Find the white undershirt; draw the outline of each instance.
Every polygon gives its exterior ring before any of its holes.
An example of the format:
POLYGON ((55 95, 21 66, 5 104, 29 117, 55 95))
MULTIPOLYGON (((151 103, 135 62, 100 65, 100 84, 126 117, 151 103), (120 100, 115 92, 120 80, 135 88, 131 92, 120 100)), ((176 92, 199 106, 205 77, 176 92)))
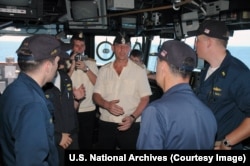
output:
POLYGON ((209 67, 209 68, 206 75, 205 80, 214 72, 220 67, 214 67, 216 68, 209 67))
POLYGON ((60 86, 61 88, 61 78, 59 72, 57 72, 57 74, 53 81, 54 85, 60 90, 61 90, 60 86))

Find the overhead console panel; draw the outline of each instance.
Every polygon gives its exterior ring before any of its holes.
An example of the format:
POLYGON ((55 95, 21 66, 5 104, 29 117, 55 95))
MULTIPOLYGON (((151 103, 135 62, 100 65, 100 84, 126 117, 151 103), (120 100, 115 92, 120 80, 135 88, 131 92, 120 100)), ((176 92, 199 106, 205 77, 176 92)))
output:
POLYGON ((14 23, 25 27, 27 24, 37 26, 38 22, 40 25, 49 24, 63 25, 64 29, 72 31, 82 30, 89 33, 107 34, 122 29, 135 36, 143 34, 175 34, 175 37, 179 39, 186 37, 187 32, 196 29, 204 19, 218 19, 226 22, 230 30, 243 29, 250 29, 250 0, 0 0, 0 23, 4 27, 10 20, 14 23))
POLYGON ((67 11, 66 12, 65 0, 13 0, 0 0, 0 19, 3 20, 8 20, 28 22, 35 21, 33 22, 52 23, 57 22, 57 19, 62 15, 66 13, 67 11))
POLYGON ((107 9, 110 10, 123 10, 134 9, 135 5, 134 4, 134 0, 107 0, 107 9))

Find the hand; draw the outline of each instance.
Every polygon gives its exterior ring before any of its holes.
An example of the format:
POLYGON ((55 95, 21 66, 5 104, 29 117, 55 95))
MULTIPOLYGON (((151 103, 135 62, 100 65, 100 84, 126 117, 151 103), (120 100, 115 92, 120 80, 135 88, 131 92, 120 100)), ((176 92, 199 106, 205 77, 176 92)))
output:
POLYGON ((133 118, 130 116, 126 116, 126 117, 122 119, 122 123, 119 123, 119 127, 117 128, 119 131, 123 131, 127 130, 131 127, 134 122, 134 118, 133 118))
POLYGON ((80 84, 82 85, 77 88, 73 87, 73 91, 74 97, 75 99, 80 100, 84 98, 85 98, 86 94, 85 88, 83 84, 80 84))
POLYGON ((67 149, 70 145, 72 142, 72 138, 71 138, 69 133, 62 133, 62 137, 60 143, 59 144, 62 148, 67 149))
POLYGON ((106 103, 107 105, 107 107, 105 107, 110 113, 116 116, 119 116, 124 114, 123 108, 116 104, 119 103, 119 100, 113 100, 111 101, 110 101, 106 103))
POLYGON ((76 69, 77 69, 84 70, 82 71, 86 70, 87 66, 84 61, 76 61, 76 67, 75 65, 76 69))
POLYGON ((71 60, 75 61, 75 58, 78 53, 76 52, 75 52, 71 54, 70 59, 71 60))
MULTIPOLYGON (((70 67, 70 71, 76 70, 76 64, 75 57, 77 54, 78 53, 73 53, 72 55, 71 53, 70 60, 71 66, 70 67)), ((72 73, 71 72, 71 74, 72 74, 72 73)))
POLYGON ((225 146, 222 141, 216 141, 215 143, 214 150, 230 150, 233 148, 225 146))

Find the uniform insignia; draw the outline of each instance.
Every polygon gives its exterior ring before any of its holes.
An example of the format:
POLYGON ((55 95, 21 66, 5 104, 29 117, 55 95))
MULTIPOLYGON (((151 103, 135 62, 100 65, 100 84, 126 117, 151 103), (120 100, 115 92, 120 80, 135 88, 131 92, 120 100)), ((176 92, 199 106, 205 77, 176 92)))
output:
POLYGON ((45 96, 48 100, 50 98, 49 94, 46 94, 45 96))
POLYGON ((209 34, 210 32, 210 30, 209 29, 205 29, 204 32, 204 33, 209 34))
POLYGON ((144 65, 142 64, 136 64, 138 65, 143 69, 144 69, 144 65))
POLYGON ((125 39, 123 37, 121 40, 122 45, 123 44, 125 44, 125 39))
POLYGON ((81 33, 83 32, 79 33, 78 37, 81 38, 83 38, 83 33, 81 33))
POLYGON ((96 62, 96 60, 91 58, 87 58, 87 60, 94 62, 96 62))
POLYGON ((162 50, 160 53, 160 54, 162 57, 166 57, 168 53, 166 50, 162 50))
POLYGON ((102 66, 102 67, 110 65, 112 62, 110 62, 106 64, 102 66))
POLYGON ((223 90, 218 87, 213 87, 213 91, 215 96, 221 96, 221 92, 223 90))
POLYGON ((144 65, 142 64, 137 63, 132 60, 131 61, 143 69, 144 69, 144 65))
POLYGON ((52 55, 52 56, 57 53, 57 49, 55 49, 49 54, 52 55))
POLYGON ((121 34, 119 31, 119 35, 120 34, 122 38, 121 39, 121 44, 125 44, 126 42, 125 38, 125 34, 121 34))
POLYGON ((72 91, 72 86, 69 82, 66 86, 68 91, 72 91))
POLYGON ((225 71, 222 71, 221 73, 224 78, 226 75, 225 71))
POLYGON ((223 91, 218 87, 213 87, 213 91, 219 92, 223 91))

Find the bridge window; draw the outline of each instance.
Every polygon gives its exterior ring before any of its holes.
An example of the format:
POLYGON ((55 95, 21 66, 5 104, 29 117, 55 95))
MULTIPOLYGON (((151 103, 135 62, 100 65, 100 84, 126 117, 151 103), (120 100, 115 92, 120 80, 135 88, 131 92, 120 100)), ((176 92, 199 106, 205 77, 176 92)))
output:
MULTIPOLYGON (((250 68, 250 45, 249 41, 250 35, 250 30, 235 30, 233 36, 230 37, 228 43, 227 49, 231 52, 232 55, 239 59, 244 63, 250 68)), ((189 37, 191 38, 186 38, 185 41, 188 44, 192 47, 194 47, 194 38, 196 37, 189 37)), ((198 67, 196 68, 200 69, 202 66, 202 61, 203 60, 199 59, 198 67)))
POLYGON ((156 72, 157 58, 157 53, 158 53, 161 46, 163 42, 169 40, 173 40, 169 38, 160 38, 160 36, 154 36, 151 42, 151 45, 148 59, 147 68, 148 70, 152 72, 156 72))
MULTIPOLYGON (((115 37, 113 36, 95 36, 95 59, 96 61, 98 66, 101 66, 106 64, 115 60, 115 57, 111 47, 113 43, 115 37)), ((142 37, 132 37, 131 40, 131 49, 141 49, 142 41, 142 37)))
POLYGON ((4 35, 0 37, 0 62, 6 62, 6 57, 7 59, 10 58, 14 58, 14 62, 18 61, 17 60, 16 50, 17 50, 24 38, 28 37, 26 36, 14 36, 4 35))

